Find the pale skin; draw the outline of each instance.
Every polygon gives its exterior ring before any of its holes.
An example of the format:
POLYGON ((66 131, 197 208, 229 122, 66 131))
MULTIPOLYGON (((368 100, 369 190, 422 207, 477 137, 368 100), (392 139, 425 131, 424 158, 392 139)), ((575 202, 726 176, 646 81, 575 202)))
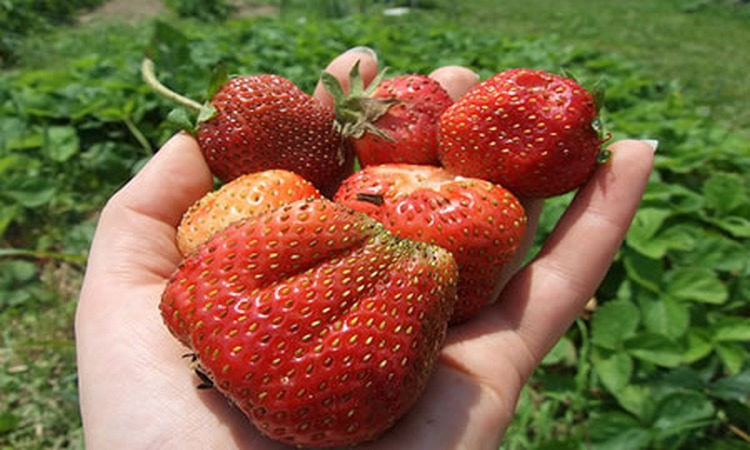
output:
MULTIPOLYGON (((181 259, 175 243, 175 228, 186 209, 213 186, 211 176, 193 137, 180 133, 167 142, 139 174, 109 200, 101 215, 90 256, 76 319, 76 328, 81 408, 87 449, 196 448, 267 450, 288 448, 262 436, 214 390, 196 390, 199 381, 182 355, 188 352, 166 331, 157 306, 166 281, 181 259)), ((496 302, 467 324, 451 329, 435 372, 425 392, 413 409, 379 440, 357 447, 363 449, 497 449, 513 416, 521 388, 543 358, 581 312, 603 278, 627 230, 646 187, 653 162, 653 148, 639 141, 625 140, 610 144, 611 160, 598 168, 591 180, 581 188, 536 259, 522 267, 517 262, 508 271, 496 302)), ((359 49, 339 55, 327 69, 342 80, 357 59, 365 80, 373 79, 378 63, 371 53, 359 49)), ((443 67, 430 74, 456 99, 478 81, 476 74, 462 67, 443 67)), ((530 220, 527 249, 543 204, 541 200, 524 201, 530 220)), ((319 85, 314 94, 328 104, 330 98, 319 85)))

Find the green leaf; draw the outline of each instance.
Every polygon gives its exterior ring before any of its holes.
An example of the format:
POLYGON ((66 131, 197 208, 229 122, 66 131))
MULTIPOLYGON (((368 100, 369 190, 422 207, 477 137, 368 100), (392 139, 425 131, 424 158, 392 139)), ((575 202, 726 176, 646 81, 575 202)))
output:
POLYGON ((645 332, 647 333, 641 333, 626 340, 624 343, 626 350, 632 355, 637 358, 662 367, 677 367, 683 362, 683 349, 673 341, 661 334, 645 332))
POLYGON ((721 215, 725 215, 731 213, 748 202, 746 191, 746 181, 738 175, 724 172, 718 172, 711 175, 704 184, 703 191, 706 208, 714 210, 721 215))
MULTIPOLYGON (((694 247, 675 256, 681 261, 695 267, 699 267, 713 270, 731 272, 741 272, 748 264, 748 250, 739 242, 717 232, 709 232, 701 228, 696 236, 694 247)), ((692 227, 694 230, 698 227, 692 227)))
POLYGON ((626 300, 617 300, 617 301, 606 303, 599 308, 594 314, 592 318, 592 342, 600 347, 612 350, 620 349, 624 339, 634 335, 638 327, 640 320, 638 308, 632 303, 626 300))
POLYGON ((608 391, 615 393, 624 388, 630 381, 633 371, 633 359, 626 353, 613 353, 608 356, 604 356, 602 351, 595 351, 592 355, 592 360, 594 369, 599 378, 608 391))
POLYGON ((734 216, 723 216, 710 221, 715 225, 730 234, 736 238, 750 238, 750 220, 744 217, 734 216))
POLYGON ((711 325, 714 340, 718 342, 727 341, 747 342, 750 341, 750 321, 747 317, 733 316, 725 316, 723 315, 715 319, 716 320, 711 325))
POLYGON ((211 73, 211 77, 209 83, 206 94, 206 100, 210 101, 219 90, 227 83, 229 79, 228 68, 224 62, 218 62, 214 67, 211 73))
POLYGON ((657 233, 671 213, 670 209, 642 208, 637 213, 626 236, 626 244, 635 250, 650 258, 658 259, 664 256, 668 248, 668 242, 656 238, 657 233))
POLYGON ((669 395, 659 402, 655 415, 656 419, 652 425, 658 430, 658 437, 663 438, 684 432, 691 429, 705 426, 706 422, 712 420, 716 412, 712 402, 703 394, 696 392, 677 392, 669 395))
POLYGON ((545 357, 542 362, 542 365, 553 365, 562 364, 566 366, 574 366, 577 359, 577 352, 575 344, 567 337, 563 336, 545 357))
POLYGON ((726 302, 729 296, 726 287, 712 270, 700 268, 679 268, 667 273, 666 280, 666 292, 672 297, 679 300, 699 302, 713 304, 720 304, 726 302))
POLYGON ((748 353, 745 347, 739 344, 730 342, 722 342, 715 346, 716 352, 729 373, 734 375, 740 373, 748 359, 748 353))
POLYGON ((714 349, 711 333, 701 329, 691 328, 686 335, 686 348, 683 357, 684 362, 689 364, 700 360, 710 355, 714 349))
POLYGON ((193 133, 195 130, 195 119, 186 109, 182 107, 178 107, 171 110, 168 114, 166 118, 167 122, 183 130, 193 133))
POLYGON ((634 415, 644 422, 653 415, 653 393, 651 388, 646 385, 629 384, 612 393, 622 408, 626 411, 634 415))
POLYGON ((41 177, 30 177, 22 180, 12 187, 6 189, 5 194, 21 205, 27 208, 34 208, 44 205, 52 200, 57 192, 57 188, 49 179, 41 177))
POLYGON ((147 52, 149 57, 163 67, 181 67, 189 63, 191 57, 189 40, 185 34, 177 28, 162 20, 158 20, 154 22, 154 28, 147 52))
POLYGON ((78 153, 80 148, 79 138, 75 128, 66 126, 55 126, 47 129, 46 140, 44 148, 45 154, 54 161, 59 162, 65 162, 78 153))
POLYGON ((3 411, 0 415, 0 435, 10 432, 16 429, 20 422, 20 417, 15 414, 11 411, 3 411))
POLYGON ((641 425, 636 419, 629 415, 619 412, 607 412, 609 413, 597 414, 590 418, 588 422, 588 428, 591 441, 591 449, 600 450, 636 450, 647 448, 651 440, 651 433, 641 425))
POLYGON ((690 323, 690 309, 688 304, 684 302, 680 302, 665 296, 659 299, 642 299, 640 302, 641 314, 645 328, 649 331, 657 333, 661 333, 672 339, 680 338, 689 329, 690 323))
POLYGON ((664 271, 663 262, 659 259, 650 258, 636 252, 626 250, 623 259, 623 264, 630 279, 639 285, 655 293, 660 293, 664 271))
POLYGON ((719 379, 711 385, 709 391, 712 395, 725 400, 730 401, 746 402, 750 395, 750 369, 748 369, 731 377, 719 379))
POLYGON ((669 250, 688 251, 692 250, 696 243, 695 233, 701 234, 702 230, 695 226, 684 224, 678 224, 673 226, 668 227, 658 234, 658 237, 669 250))
POLYGON ((22 208, 18 205, 7 205, 0 203, 0 239, 5 233, 5 232, 13 221, 17 220, 22 214, 22 208))

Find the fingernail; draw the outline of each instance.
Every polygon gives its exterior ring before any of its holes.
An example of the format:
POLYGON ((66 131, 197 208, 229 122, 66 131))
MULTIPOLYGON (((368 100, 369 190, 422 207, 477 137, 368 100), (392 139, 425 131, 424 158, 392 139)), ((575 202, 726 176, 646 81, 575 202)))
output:
POLYGON ((659 141, 658 140, 648 139, 642 139, 641 142, 650 146, 654 151, 654 153, 657 149, 659 144, 659 141))
POLYGON ((372 48, 365 46, 358 46, 356 47, 351 48, 345 53, 358 53, 370 56, 371 57, 376 61, 378 60, 377 54, 372 48))

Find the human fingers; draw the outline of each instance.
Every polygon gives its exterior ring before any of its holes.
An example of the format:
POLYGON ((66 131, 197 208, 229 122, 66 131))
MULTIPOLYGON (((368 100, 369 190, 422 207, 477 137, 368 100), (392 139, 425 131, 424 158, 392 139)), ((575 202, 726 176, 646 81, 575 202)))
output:
POLYGON ((654 158, 654 147, 639 141, 627 140, 612 144, 610 160, 599 168, 589 182, 580 190, 533 262, 515 276, 503 292, 494 315, 518 332, 537 363, 565 332, 571 323, 578 317, 606 274, 634 216, 647 185, 654 158))
POLYGON ((498 302, 485 310, 481 315, 465 325, 452 330, 445 357, 449 361, 461 361, 461 366, 476 376, 503 379, 497 375, 513 368, 513 379, 518 388, 531 373, 546 353, 581 312, 605 275, 636 211, 646 186, 653 163, 653 147, 638 141, 627 140, 613 144, 610 148, 612 155, 607 163, 599 167, 591 179, 578 193, 535 259, 514 275, 502 292, 498 302))
POLYGON ((165 278, 180 258, 174 243, 175 228, 190 205, 212 187, 212 176, 200 152, 197 142, 188 134, 180 133, 171 138, 133 179, 112 197, 102 211, 89 257, 86 279, 99 279, 103 276, 112 274, 129 275, 133 277, 141 277, 144 271, 165 278))
MULTIPOLYGON (((354 47, 341 54, 332 60, 325 70, 336 77, 341 84, 345 92, 348 92, 349 86, 349 74, 355 63, 359 62, 359 71, 366 87, 378 73, 378 59, 376 53, 368 47, 354 47)), ((322 81, 319 81, 314 91, 314 96, 320 100, 325 104, 332 107, 334 103, 333 98, 323 85, 322 81)))
POLYGON ((479 77, 476 73, 465 67, 461 66, 446 66, 436 69, 428 75, 438 81, 454 101, 460 98, 472 87, 479 81, 479 77))

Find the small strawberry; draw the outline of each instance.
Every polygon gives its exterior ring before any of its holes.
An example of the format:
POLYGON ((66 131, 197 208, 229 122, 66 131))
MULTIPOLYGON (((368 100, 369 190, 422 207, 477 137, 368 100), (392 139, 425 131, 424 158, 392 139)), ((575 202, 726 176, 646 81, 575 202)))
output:
POLYGON ((442 346, 455 300, 456 265, 450 253, 441 248, 395 237, 365 215, 325 199, 311 199, 294 202, 260 216, 237 222, 215 235, 184 260, 166 286, 160 306, 164 320, 173 335, 194 352, 205 385, 208 380, 246 414, 259 431, 273 439, 295 446, 347 446, 378 437, 410 408, 423 391, 442 346))
POLYGON ((391 164, 363 168, 344 181, 333 200, 363 212, 384 224, 387 229, 398 236, 440 246, 452 252, 459 267, 458 302, 451 323, 460 323, 475 315, 492 298, 494 287, 502 269, 516 252, 525 232, 527 218, 523 207, 511 192, 487 181, 456 176, 441 168, 429 166, 391 164))
POLYGON ((422 74, 406 74, 383 80, 383 72, 365 89, 356 64, 350 75, 349 93, 345 94, 337 79, 324 72, 322 80, 336 102, 336 122, 342 134, 351 144, 362 166, 388 163, 439 164, 437 151, 439 117, 453 102, 446 90, 434 79, 422 74))
POLYGON ((194 203, 184 215, 177 230, 177 244, 182 254, 186 255, 213 235, 235 221, 264 213, 290 202, 310 197, 321 197, 319 193, 312 184, 295 173, 279 169, 270 170, 243 175, 222 186, 219 190, 209 193, 194 203))
POLYGON ((170 91, 156 79, 151 61, 146 59, 143 66, 144 79, 159 92, 199 113, 195 134, 203 154, 213 174, 225 182, 244 174, 271 169, 284 169, 297 173, 310 181, 323 193, 332 194, 340 182, 353 171, 353 153, 343 142, 340 135, 334 128, 334 111, 313 97, 302 91, 292 82, 278 75, 262 74, 241 76, 212 83, 220 86, 205 106, 170 91))
POLYGON ((500 73, 475 86, 443 114, 440 121, 440 159, 443 166, 459 174, 482 178, 501 185, 522 197, 551 197, 577 188, 589 178, 597 164, 603 142, 596 127, 598 111, 593 95, 571 79, 539 70, 525 69, 511 69, 500 73))

